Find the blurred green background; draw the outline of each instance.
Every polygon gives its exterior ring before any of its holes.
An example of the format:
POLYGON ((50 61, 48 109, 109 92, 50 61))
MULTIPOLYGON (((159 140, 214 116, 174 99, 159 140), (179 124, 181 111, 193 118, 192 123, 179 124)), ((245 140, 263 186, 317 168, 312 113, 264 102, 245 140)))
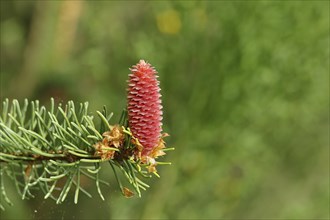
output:
MULTIPOLYGON (((73 195, 62 205, 56 205, 52 200, 44 200, 40 193, 35 200, 21 201, 13 187, 8 189, 14 205, 1 214, 1 219, 180 219, 218 219, 222 218, 245 219, 249 218, 314 219, 329 219, 329 87, 329 1, 113 1, 1 1, 1 98, 39 99, 46 104, 51 96, 58 100, 90 101, 91 113, 100 110, 104 104, 115 113, 113 123, 117 122, 120 114, 126 103, 126 82, 129 72, 128 68, 143 58, 156 67, 160 76, 164 109, 164 130, 172 135, 167 140, 169 146, 177 148, 174 152, 169 152, 165 159, 174 165, 159 168, 160 179, 154 178, 149 182, 152 187, 139 198, 126 199, 122 197, 111 177, 112 170, 106 165, 103 170, 103 177, 113 182, 110 189, 103 188, 107 198, 103 203, 95 192, 93 199, 81 197, 78 205, 73 205, 73 195)), ((87 188, 93 192, 95 186, 87 184, 87 188)))

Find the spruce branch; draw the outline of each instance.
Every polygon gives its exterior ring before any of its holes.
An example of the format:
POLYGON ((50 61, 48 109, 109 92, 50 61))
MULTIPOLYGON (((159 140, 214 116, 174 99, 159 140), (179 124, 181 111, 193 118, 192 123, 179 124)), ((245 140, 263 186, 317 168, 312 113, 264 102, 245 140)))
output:
MULTIPOLYGON (((80 179, 84 176, 94 181, 100 198, 104 200, 101 185, 110 186, 107 182, 100 178, 101 163, 105 162, 109 163, 119 186, 124 196, 129 197, 134 195, 141 196, 141 190, 145 190, 150 186, 142 180, 151 177, 153 172, 158 177, 155 167, 158 163, 155 159, 171 148, 165 148, 164 142, 161 138, 153 153, 148 156, 142 156, 143 147, 132 133, 128 125, 127 110, 123 111, 119 124, 111 125, 110 120, 113 114, 108 114, 105 106, 102 112, 97 111, 100 126, 96 127, 94 116, 89 113, 88 102, 80 103, 77 108, 73 100, 64 105, 55 105, 54 99, 51 99, 50 106, 48 110, 37 101, 29 101, 25 99, 22 106, 16 99, 11 104, 7 98, 2 105, 0 120, 0 173, 1 177, 0 186, 1 196, 0 209, 5 209, 3 201, 12 206, 7 194, 3 179, 5 175, 10 178, 22 199, 34 198, 33 191, 38 190, 43 191, 45 199, 50 198, 55 200, 57 204, 62 203, 72 190, 74 195, 74 202, 78 203, 80 193, 92 198, 92 196, 82 185, 80 179), (122 173, 128 181, 134 192, 123 184, 118 171, 122 173)), ((160 162, 159 164, 170 164, 160 162)))

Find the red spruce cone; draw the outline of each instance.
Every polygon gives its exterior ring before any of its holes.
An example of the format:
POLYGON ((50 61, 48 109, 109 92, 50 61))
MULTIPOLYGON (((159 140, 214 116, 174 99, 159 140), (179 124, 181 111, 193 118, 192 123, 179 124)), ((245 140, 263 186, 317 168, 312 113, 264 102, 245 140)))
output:
POLYGON ((158 146, 161 137, 162 127, 162 111, 161 98, 159 83, 157 79, 157 71, 148 63, 141 59, 138 64, 133 66, 130 70, 133 73, 129 74, 128 87, 128 118, 129 126, 134 137, 137 138, 144 148, 143 147, 142 155, 148 155, 154 148, 158 146))

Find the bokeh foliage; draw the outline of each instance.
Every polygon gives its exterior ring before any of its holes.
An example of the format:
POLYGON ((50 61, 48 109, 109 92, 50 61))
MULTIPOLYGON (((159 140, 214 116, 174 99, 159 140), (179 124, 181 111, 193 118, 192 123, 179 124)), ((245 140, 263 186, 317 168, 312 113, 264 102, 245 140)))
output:
MULTIPOLYGON (((173 166, 160 168, 161 179, 153 180, 151 189, 143 194, 142 198, 124 199, 112 185, 105 202, 87 199, 76 205, 69 203, 56 206, 52 201, 44 201, 42 197, 28 201, 14 201, 15 205, 0 215, 5 218, 42 218, 58 217, 83 219, 88 218, 104 219, 133 218, 217 218, 329 218, 329 99, 329 1, 323 1, 98 1, 1 1, 1 98, 35 98, 47 101, 51 95, 60 100, 89 101, 93 110, 100 110, 105 104, 118 118, 126 102, 126 82, 129 67, 142 59, 149 61, 159 71, 164 105, 164 130, 171 134, 168 145, 177 148, 166 157, 173 162, 173 166)), ((103 175, 110 174, 105 166, 103 175)))

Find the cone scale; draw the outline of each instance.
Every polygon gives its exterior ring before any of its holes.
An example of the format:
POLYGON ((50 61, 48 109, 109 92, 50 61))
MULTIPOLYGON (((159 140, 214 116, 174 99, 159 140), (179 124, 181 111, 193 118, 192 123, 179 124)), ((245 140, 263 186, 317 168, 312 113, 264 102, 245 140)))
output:
POLYGON ((143 148, 142 155, 147 155, 158 145, 161 138, 162 126, 162 107, 160 90, 157 72, 151 65, 143 60, 140 60, 137 64, 130 68, 131 74, 129 74, 127 103, 128 115, 128 123, 132 133, 139 141, 143 148))

